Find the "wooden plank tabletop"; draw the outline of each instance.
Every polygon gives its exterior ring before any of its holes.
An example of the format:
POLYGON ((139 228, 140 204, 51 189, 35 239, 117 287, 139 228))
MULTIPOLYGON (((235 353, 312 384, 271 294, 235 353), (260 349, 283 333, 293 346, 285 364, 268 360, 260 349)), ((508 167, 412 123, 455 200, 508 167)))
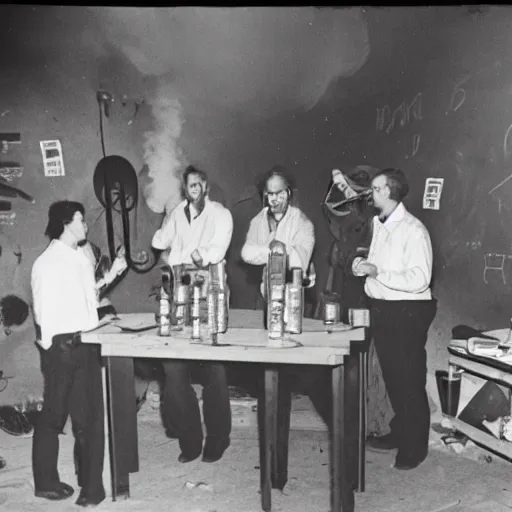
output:
POLYGON ((322 321, 304 318, 303 333, 299 335, 286 335, 284 348, 268 347, 268 332, 262 328, 262 311, 246 310, 229 310, 229 330, 218 337, 219 346, 212 346, 208 339, 202 343, 190 343, 190 327, 180 332, 173 332, 171 337, 158 336, 156 327, 142 332, 123 332, 118 325, 135 327, 142 326, 149 326, 155 323, 154 313, 119 314, 120 320, 82 335, 82 342, 102 344, 102 356, 112 356, 185 359, 194 360, 217 360, 226 361, 271 363, 337 365, 343 363, 343 356, 349 354, 351 341, 363 341, 365 335, 364 328, 358 328, 327 334, 322 321))

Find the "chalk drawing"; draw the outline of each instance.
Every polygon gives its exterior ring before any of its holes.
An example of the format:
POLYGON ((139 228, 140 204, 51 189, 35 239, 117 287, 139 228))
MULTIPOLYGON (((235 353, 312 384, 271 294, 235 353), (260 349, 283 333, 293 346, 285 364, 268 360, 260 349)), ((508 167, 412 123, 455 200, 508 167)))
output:
POLYGON ((466 96, 465 90, 461 86, 466 82, 467 82, 471 75, 467 75, 465 78, 455 85, 451 98, 449 108, 447 112, 445 112, 446 116, 449 112, 456 112, 463 104, 465 102, 466 96))
POLYGON ((396 126, 405 127, 408 123, 414 119, 418 120, 422 120, 422 94, 420 91, 409 104, 405 100, 397 107, 395 109, 392 114, 389 105, 377 109, 376 128, 377 131, 381 131, 385 129, 385 132, 389 135, 396 126))
MULTIPOLYGON (((512 123, 506 130, 503 145, 504 158, 507 162, 512 154, 512 138, 512 123)), ((512 179, 512 174, 508 176, 495 186, 491 189, 490 189, 488 193, 491 194, 503 186, 507 182, 512 179)))
POLYGON ((385 131, 388 135, 393 131, 395 124, 395 120, 398 118, 402 127, 406 124, 407 120, 407 109, 404 101, 400 106, 395 109, 392 116, 390 121, 385 131))
POLYGON ((413 137, 413 149, 412 156, 415 156, 418 150, 420 145, 421 135, 419 134, 415 134, 413 137))
POLYGON ((411 119, 411 110, 415 119, 420 120, 422 119, 422 111, 421 113, 422 105, 422 94, 420 91, 415 97, 412 102, 408 105, 407 112, 407 121, 409 122, 411 119))
POLYGON ((377 108, 377 113, 376 130, 378 131, 382 131, 384 127, 385 122, 390 116, 390 109, 388 105, 385 105, 382 109, 377 108))
POLYGON ((512 255, 499 254, 495 253, 485 253, 484 256, 484 262, 483 279, 486 284, 488 284, 487 277, 487 271, 495 271, 500 272, 503 283, 506 284, 506 277, 504 271, 505 263, 507 259, 512 259, 512 255))

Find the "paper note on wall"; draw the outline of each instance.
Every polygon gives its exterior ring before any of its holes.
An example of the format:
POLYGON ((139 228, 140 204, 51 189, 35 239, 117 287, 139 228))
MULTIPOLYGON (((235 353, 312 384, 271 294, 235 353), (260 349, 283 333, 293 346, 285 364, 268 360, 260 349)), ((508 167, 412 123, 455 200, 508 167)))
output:
POLYGON ((427 209, 440 210, 440 202, 442 190, 444 182, 444 178, 427 178, 425 185, 425 189, 423 199, 423 208, 427 209))
POLYGON ((65 176, 65 171, 61 144, 59 140, 53 140, 51 141, 40 141, 40 146, 41 148, 44 166, 44 173, 46 177, 57 176, 65 176))

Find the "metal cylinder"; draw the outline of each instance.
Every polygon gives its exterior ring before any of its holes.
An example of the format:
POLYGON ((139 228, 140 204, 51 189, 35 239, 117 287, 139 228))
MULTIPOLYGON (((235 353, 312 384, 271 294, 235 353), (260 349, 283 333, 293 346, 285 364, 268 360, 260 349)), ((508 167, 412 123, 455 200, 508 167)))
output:
POLYGON ((193 290, 193 299, 191 315, 192 321, 192 339, 201 339, 200 324, 200 307, 201 291, 201 287, 197 285, 194 285, 193 290))

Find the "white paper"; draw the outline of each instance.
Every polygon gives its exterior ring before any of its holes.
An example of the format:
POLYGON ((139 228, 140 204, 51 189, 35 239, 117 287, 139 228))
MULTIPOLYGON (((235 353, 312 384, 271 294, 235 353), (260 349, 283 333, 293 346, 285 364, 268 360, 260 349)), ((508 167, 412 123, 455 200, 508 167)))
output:
POLYGON ((50 140, 48 141, 40 141, 40 145, 42 153, 44 168, 44 173, 46 177, 60 176, 65 176, 65 171, 61 144, 59 140, 50 140))
POLYGON ((425 185, 425 189, 423 199, 423 208, 425 209, 440 210, 440 202, 442 190, 444 182, 444 178, 427 178, 425 185))

